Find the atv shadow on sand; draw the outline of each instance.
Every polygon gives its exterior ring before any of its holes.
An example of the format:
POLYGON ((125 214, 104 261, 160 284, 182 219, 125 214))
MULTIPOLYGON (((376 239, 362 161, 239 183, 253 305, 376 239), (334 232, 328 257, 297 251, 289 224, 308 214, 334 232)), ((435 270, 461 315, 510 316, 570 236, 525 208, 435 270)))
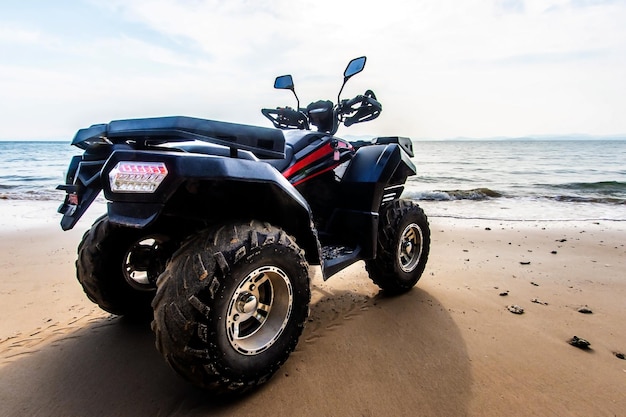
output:
POLYGON ((206 415, 216 416, 253 415, 262 406, 265 414, 278 415, 287 411, 300 415, 333 415, 332 400, 341 391, 341 401, 357 415, 368 408, 372 415, 385 415, 388 402, 401 404, 402 409, 419 409, 428 414, 465 415, 471 396, 471 365, 461 333, 450 314, 433 295, 418 287, 401 297, 378 297, 362 302, 369 292, 334 291, 325 300, 311 305, 313 322, 308 323, 293 357, 270 382, 236 402, 232 396, 226 400, 185 383, 164 364, 153 344, 153 337, 147 326, 118 318, 90 321, 52 343, 43 345, 27 354, 17 356, 3 366, 0 383, 13 397, 3 405, 3 415, 114 415, 118 416, 161 415, 185 416, 206 415), (368 380, 355 380, 354 376, 372 374, 378 375, 368 380), (324 375, 345 375, 345 378, 325 379, 324 375), (371 341, 371 345, 362 345, 360 335, 371 341), (371 393, 384 393, 386 400, 382 401, 371 393), (315 407, 305 408, 302 395, 315 407), (37 392, 33 394, 33 381, 37 382, 37 392), (375 337, 366 336, 368 332, 377 332, 375 337))

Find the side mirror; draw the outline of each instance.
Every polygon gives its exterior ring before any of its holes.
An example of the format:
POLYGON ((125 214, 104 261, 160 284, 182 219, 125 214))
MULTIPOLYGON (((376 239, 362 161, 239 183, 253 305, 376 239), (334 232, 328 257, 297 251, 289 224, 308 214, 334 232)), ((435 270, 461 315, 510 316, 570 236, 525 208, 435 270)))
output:
POLYGON ((299 112, 299 99, 295 91, 294 83, 291 75, 282 75, 284 76, 279 76, 275 79, 274 88, 277 89, 287 89, 292 91, 297 101, 297 105, 296 108, 299 112))
POLYGON ((293 80, 291 75, 282 75, 284 76, 280 76, 275 79, 274 88, 279 89, 285 89, 294 90, 294 85, 293 80))
POLYGON ((363 70, 366 62, 366 56, 361 56, 363 57, 356 58, 350 61, 346 68, 344 72, 344 76, 345 80, 358 73, 363 70))
POLYGON ((337 97, 337 103, 341 103, 340 97, 344 87, 349 78, 356 74, 357 74, 363 70, 366 62, 366 56, 361 56, 363 57, 356 58, 350 61, 346 68, 344 72, 344 78, 343 83, 337 97))

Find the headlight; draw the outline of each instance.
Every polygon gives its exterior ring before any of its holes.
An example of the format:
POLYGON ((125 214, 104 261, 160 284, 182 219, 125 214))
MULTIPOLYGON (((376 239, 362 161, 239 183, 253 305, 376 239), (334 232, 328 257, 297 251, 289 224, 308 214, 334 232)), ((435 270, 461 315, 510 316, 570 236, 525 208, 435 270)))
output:
POLYGON ((116 165, 109 173, 109 179, 111 190, 115 192, 142 193, 153 193, 169 173, 165 164, 161 162, 139 162, 119 161, 116 165))

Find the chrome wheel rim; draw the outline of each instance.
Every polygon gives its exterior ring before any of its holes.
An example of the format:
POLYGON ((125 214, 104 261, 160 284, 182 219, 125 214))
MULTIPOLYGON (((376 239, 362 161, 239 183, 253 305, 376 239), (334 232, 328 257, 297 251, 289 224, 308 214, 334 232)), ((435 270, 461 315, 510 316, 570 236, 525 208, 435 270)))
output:
POLYGON ((408 224, 403 231, 397 247, 398 263, 403 272, 410 273, 417 267, 422 253, 423 239, 421 228, 415 223, 408 224))
POLYGON ((122 266, 125 279, 135 289, 147 291, 153 291, 156 287, 156 280, 165 267, 165 261, 163 258, 166 251, 165 244, 170 240, 164 236, 150 236, 136 242, 131 246, 124 256, 122 266))
POLYGON ((281 269, 274 266, 264 266, 253 271, 244 278, 231 297, 227 310, 226 325, 227 336, 232 348, 245 355, 254 355, 265 351, 279 339, 287 324, 291 315, 293 303, 293 290, 288 275, 281 269))

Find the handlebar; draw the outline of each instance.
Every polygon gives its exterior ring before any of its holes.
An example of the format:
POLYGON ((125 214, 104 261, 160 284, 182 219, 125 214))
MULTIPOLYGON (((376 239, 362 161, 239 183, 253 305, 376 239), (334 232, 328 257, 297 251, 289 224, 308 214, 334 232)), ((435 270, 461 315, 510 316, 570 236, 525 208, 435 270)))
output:
POLYGON ((342 103, 341 108, 342 106, 341 113, 343 114, 347 114, 358 110, 361 107, 367 107, 372 106, 378 110, 382 110, 382 105, 373 97, 366 96, 362 95, 358 95, 352 99, 346 101, 342 103), (352 108, 356 104, 360 104, 359 108, 352 108))
POLYGON ((353 115, 349 116, 344 119, 344 125, 348 127, 355 123, 359 123, 375 119, 379 116, 382 109, 381 103, 377 101, 374 92, 370 90, 367 90, 364 95, 358 95, 352 99, 342 102, 339 109, 341 115, 348 115, 354 113, 353 115))
POLYGON ((342 122, 347 128, 353 124, 372 120, 378 117, 382 110, 382 105, 377 100, 373 91, 367 90, 363 95, 359 95, 349 100, 342 100, 338 105, 334 106, 332 102, 322 100, 311 104, 305 109, 301 109, 297 110, 289 107, 279 107, 275 109, 262 109, 262 114, 270 120, 276 128, 283 129, 309 129, 309 122, 318 127, 319 131, 329 132, 334 135, 340 122, 342 122))
POLYGON ((294 128, 299 129, 309 129, 308 119, 301 111, 297 111, 289 107, 285 107, 283 108, 279 107, 275 109, 267 109, 265 108, 261 110, 262 114, 270 120, 276 128, 283 129, 290 129, 294 128))

